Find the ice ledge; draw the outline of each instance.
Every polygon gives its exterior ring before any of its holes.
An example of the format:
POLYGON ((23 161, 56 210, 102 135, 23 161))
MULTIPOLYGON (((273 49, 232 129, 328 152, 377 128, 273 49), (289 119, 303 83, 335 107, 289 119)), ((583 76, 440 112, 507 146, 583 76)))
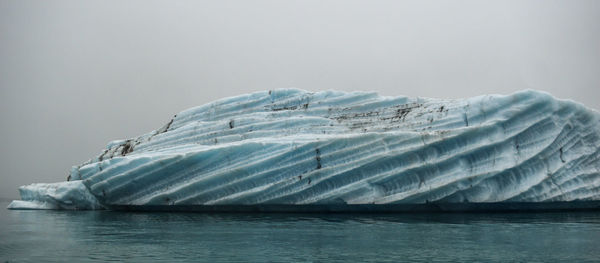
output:
POLYGON ((10 203, 7 208, 9 209, 30 210, 34 209, 77 210, 96 210, 104 208, 98 201, 89 191, 81 181, 69 181, 71 182, 48 183, 37 183, 19 187, 19 190, 22 200, 15 200, 10 203))

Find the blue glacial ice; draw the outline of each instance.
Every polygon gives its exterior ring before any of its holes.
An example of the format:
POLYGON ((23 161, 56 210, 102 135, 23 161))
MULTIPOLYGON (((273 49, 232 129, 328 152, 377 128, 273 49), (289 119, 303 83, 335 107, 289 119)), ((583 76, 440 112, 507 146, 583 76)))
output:
POLYGON ((524 91, 508 95, 488 95, 465 99, 441 99, 380 96, 376 93, 327 91, 311 92, 293 89, 258 92, 224 99, 180 112, 161 128, 136 138, 111 142, 100 155, 71 169, 67 182, 51 184, 36 184, 20 187, 22 201, 13 201, 8 208, 51 209, 98 209, 121 205, 288 205, 472 203, 584 201, 600 201, 600 114, 573 101, 559 100, 546 93, 535 91, 524 91))

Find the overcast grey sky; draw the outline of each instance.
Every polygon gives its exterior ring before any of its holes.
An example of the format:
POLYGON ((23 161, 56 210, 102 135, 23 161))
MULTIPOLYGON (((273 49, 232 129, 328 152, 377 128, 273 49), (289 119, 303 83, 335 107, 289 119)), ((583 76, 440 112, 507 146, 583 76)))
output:
POLYGON ((250 1, 0 1, 0 198, 18 198, 17 186, 30 183, 64 181, 70 168, 98 154, 110 140, 136 136, 160 127, 179 111, 220 98, 260 90, 293 87, 314 91, 327 89, 376 91, 383 95, 403 95, 448 98, 467 97, 490 93, 505 94, 528 88, 548 91, 558 97, 573 99, 600 110, 600 1, 250 1))

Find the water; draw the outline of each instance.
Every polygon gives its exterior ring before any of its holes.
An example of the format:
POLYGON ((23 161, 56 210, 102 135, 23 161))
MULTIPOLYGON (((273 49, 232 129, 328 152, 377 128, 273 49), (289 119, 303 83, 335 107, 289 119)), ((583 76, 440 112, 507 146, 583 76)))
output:
MULTIPOLYGON (((160 261, 169 262, 186 261, 219 262, 394 262, 402 261, 436 262, 591 262, 600 260, 600 212, 507 214, 403 214, 381 215, 345 214, 211 214, 189 213, 131 213, 104 211, 19 211, 0 209, 0 262, 95 262, 116 261, 137 262, 160 261)), ((1 202, 3 208, 9 203, 1 202)))

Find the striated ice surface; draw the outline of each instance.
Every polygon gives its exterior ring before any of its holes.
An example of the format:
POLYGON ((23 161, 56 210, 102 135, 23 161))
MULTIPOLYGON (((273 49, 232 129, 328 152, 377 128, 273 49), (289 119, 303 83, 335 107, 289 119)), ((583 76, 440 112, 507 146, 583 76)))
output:
POLYGON ((115 205, 245 205, 268 204, 381 204, 537 202, 600 200, 600 114, 575 102, 556 99, 548 94, 535 91, 525 91, 506 96, 492 95, 456 100, 380 96, 375 93, 327 91, 313 93, 295 89, 258 92, 224 99, 180 112, 162 128, 136 138, 111 142, 101 154, 81 165, 72 167, 67 183, 36 184, 20 188, 23 201, 13 201, 11 208, 93 209, 115 205))

